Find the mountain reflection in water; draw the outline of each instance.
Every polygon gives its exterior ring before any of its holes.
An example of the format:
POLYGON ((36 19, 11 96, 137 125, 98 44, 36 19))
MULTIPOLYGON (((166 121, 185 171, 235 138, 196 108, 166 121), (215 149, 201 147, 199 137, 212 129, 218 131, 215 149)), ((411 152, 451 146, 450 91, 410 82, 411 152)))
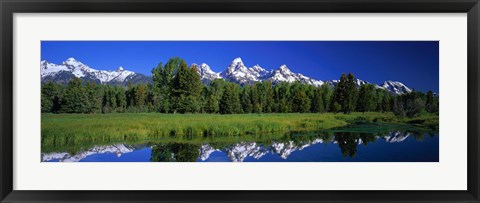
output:
POLYGON ((249 141, 240 141, 233 143, 207 142, 200 144, 184 142, 173 142, 161 143, 149 142, 139 145, 119 144, 99 146, 95 146, 87 150, 72 154, 65 152, 42 153, 41 160, 45 162, 55 161, 64 162, 179 162, 209 162, 213 161, 228 162, 281 162, 285 161, 298 162, 334 162, 353 161, 376 162, 412 162, 416 161, 431 162, 438 162, 439 158, 438 134, 431 134, 394 131, 389 133, 377 134, 342 132, 336 132, 330 135, 314 136, 305 135, 289 136, 288 138, 257 142, 249 141))

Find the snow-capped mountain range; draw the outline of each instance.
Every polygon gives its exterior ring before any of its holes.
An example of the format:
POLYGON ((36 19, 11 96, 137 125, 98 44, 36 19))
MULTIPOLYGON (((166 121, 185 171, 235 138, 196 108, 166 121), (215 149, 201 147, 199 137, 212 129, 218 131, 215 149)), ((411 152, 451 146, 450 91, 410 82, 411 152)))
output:
POLYGON ((226 70, 219 73, 217 73, 211 70, 210 66, 204 63, 199 65, 195 64, 192 64, 197 67, 197 70, 201 77, 203 82, 207 82, 216 79, 220 79, 222 78, 228 81, 235 82, 241 84, 250 84, 254 83, 258 81, 269 81, 275 84, 282 82, 292 82, 299 81, 308 84, 318 86, 322 85, 323 81, 312 79, 303 75, 299 73, 294 73, 285 65, 280 66, 277 70, 272 70, 268 71, 257 64, 250 68, 246 67, 241 58, 235 58, 227 68, 226 70))
MULTIPOLYGON (((207 63, 193 64, 196 68, 204 83, 208 83, 215 79, 223 79, 240 84, 252 84, 259 81, 269 81, 273 84, 277 84, 283 82, 292 82, 299 81, 303 83, 312 85, 319 86, 325 83, 334 86, 340 81, 336 80, 319 80, 308 77, 300 73, 294 73, 286 65, 282 65, 278 68, 274 70, 268 70, 257 64, 251 67, 246 66, 240 57, 234 59, 224 71, 215 73, 207 63)), ((53 81, 59 83, 66 83, 74 77, 81 78, 86 81, 93 81, 100 84, 104 84, 125 85, 129 83, 135 84, 140 83, 152 83, 152 77, 126 70, 122 67, 117 68, 117 70, 96 70, 81 62, 73 58, 70 58, 60 64, 56 64, 45 61, 40 62, 42 82, 53 81)), ((377 88, 386 90, 397 95, 413 91, 401 82, 388 80, 380 84, 374 84, 377 88)), ((357 79, 357 85, 372 84, 367 81, 357 79)))
POLYGON ((41 66, 41 78, 43 82, 53 81, 59 83, 66 83, 74 77, 80 78, 86 81, 92 81, 101 84, 108 84, 125 85, 129 82, 134 83, 138 83, 151 82, 151 78, 141 74, 126 70, 122 67, 118 67, 117 69, 112 71, 102 70, 98 70, 94 69, 83 63, 73 58, 70 58, 60 64, 56 64, 45 61, 41 61, 40 68, 41 66))
MULTIPOLYGON (((258 64, 248 68, 244 63, 241 58, 235 58, 227 68, 227 69, 218 73, 213 71, 207 63, 198 64, 193 64, 196 68, 201 77, 203 82, 207 83, 215 79, 223 79, 241 84, 251 84, 260 81, 269 81, 273 84, 277 84, 283 82, 292 82, 299 81, 303 83, 316 86, 320 86, 325 83, 335 86, 340 80, 325 80, 327 81, 318 80, 308 77, 300 73, 294 73, 285 65, 281 65, 278 69, 272 70, 267 70, 263 68, 258 64)), ((384 89, 395 94, 403 94, 413 91, 401 82, 388 80, 380 84, 375 84, 376 87, 380 89, 384 89)), ((359 86, 365 84, 371 84, 370 82, 358 79, 357 80, 357 85, 359 86)))

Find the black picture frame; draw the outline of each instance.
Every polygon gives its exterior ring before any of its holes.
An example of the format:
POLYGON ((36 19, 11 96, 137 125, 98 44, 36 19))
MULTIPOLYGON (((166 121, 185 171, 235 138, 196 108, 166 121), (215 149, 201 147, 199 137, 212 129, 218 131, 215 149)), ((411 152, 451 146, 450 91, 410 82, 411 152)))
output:
POLYGON ((479 53, 480 37, 479 32, 480 14, 480 7, 479 0, 345 0, 215 0, 92 0, 85 1, 77 0, 70 1, 63 0, 0 0, 1 19, 0 36, 1 40, 0 69, 1 98, 0 113, 1 118, 0 129, 0 199, 4 202, 64 202, 68 201, 85 202, 240 202, 298 202, 302 201, 317 202, 369 202, 373 201, 398 202, 479 202, 479 149, 480 143, 478 138, 479 114, 479 53), (342 13, 467 13, 468 35, 468 189, 464 191, 25 191, 13 190, 13 109, 14 103, 13 96, 13 14, 18 13, 55 13, 124 13, 162 12, 173 13, 201 12, 222 13, 228 12, 247 13, 263 12, 270 13, 312 13, 319 12, 342 13))

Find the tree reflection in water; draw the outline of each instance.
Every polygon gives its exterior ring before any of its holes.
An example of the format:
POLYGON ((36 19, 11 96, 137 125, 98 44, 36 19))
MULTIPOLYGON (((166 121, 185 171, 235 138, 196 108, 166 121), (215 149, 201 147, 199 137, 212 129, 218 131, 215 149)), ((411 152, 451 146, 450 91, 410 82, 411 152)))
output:
POLYGON ((348 157, 354 158, 356 154, 357 150, 357 146, 360 144, 367 146, 369 142, 371 142, 375 141, 375 136, 372 134, 359 133, 343 132, 336 132, 335 135, 334 141, 336 141, 344 157, 350 156, 348 157))
POLYGON ((200 155, 199 149, 200 145, 191 144, 175 143, 169 143, 167 144, 159 144, 152 147, 151 161, 154 162, 195 162, 200 155))

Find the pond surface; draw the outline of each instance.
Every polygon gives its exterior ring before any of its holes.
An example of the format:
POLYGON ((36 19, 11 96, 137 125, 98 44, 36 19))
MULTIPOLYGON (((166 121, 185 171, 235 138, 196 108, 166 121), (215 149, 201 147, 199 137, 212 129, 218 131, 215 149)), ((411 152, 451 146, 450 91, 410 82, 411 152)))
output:
POLYGON ((380 133, 358 133, 337 131, 328 133, 310 133, 292 134, 276 139, 256 141, 242 141, 240 137, 236 141, 222 142, 216 142, 215 139, 207 141, 195 141, 171 139, 167 141, 146 141, 140 144, 116 143, 94 146, 78 152, 56 152, 42 153, 41 158, 43 162, 164 162, 294 162, 439 162, 439 137, 437 133, 391 131, 380 133))

